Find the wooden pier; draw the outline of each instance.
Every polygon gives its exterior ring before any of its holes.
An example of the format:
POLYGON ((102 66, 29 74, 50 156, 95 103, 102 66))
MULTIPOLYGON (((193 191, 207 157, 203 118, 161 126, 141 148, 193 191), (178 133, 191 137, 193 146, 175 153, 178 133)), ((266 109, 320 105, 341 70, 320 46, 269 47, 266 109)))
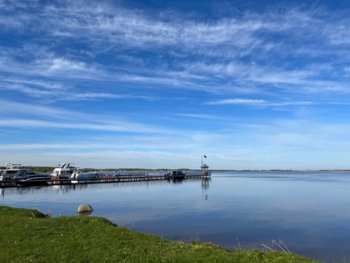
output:
POLYGON ((0 183, 0 188, 19 187, 23 187, 37 185, 45 186, 60 185, 65 185, 88 184, 113 183, 131 182, 154 181, 166 180, 173 181, 179 181, 189 179, 203 179, 210 178, 210 176, 202 175, 186 175, 180 178, 172 176, 160 175, 128 175, 126 176, 99 176, 98 178, 77 180, 76 179, 64 178, 53 177, 45 182, 32 184, 25 184, 11 180, 0 183))
POLYGON ((74 184, 87 184, 106 183, 110 183, 127 182, 148 181, 153 181, 164 180, 168 179, 164 176, 140 176, 130 175, 128 176, 111 176, 113 177, 106 176, 102 176, 98 178, 94 179, 85 179, 81 180, 69 179, 63 179, 65 180, 60 179, 50 180, 47 185, 53 185, 74 184))

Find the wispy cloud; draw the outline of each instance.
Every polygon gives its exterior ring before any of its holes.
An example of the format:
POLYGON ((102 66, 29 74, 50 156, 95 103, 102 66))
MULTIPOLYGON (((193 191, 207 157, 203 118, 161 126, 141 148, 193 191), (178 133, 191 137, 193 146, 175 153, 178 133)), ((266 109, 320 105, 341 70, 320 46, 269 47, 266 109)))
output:
MULTIPOLYGON (((339 63, 350 48, 344 44, 348 38, 343 28, 350 24, 350 20, 343 13, 333 14, 322 8, 306 10, 291 7, 283 12, 272 8, 265 14, 246 12, 240 15, 208 21, 203 21, 181 13, 171 12, 166 16, 161 13, 151 15, 142 11, 128 9, 110 4, 93 2, 86 3, 63 1, 46 5, 31 3, 24 4, 19 1, 14 1, 0 13, 0 20, 4 29, 21 31, 30 28, 29 35, 42 34, 48 41, 54 39, 58 47, 64 46, 67 40, 86 46, 84 52, 67 53, 65 56, 57 55, 56 49, 32 43, 32 49, 22 46, 16 48, 30 53, 26 61, 20 60, 14 51, 7 51, 0 63, 0 71, 8 73, 76 81, 109 81, 114 83, 143 84, 147 87, 169 87, 202 91, 213 93, 265 92, 266 86, 278 86, 283 92, 292 93, 308 92, 313 93, 348 92, 347 83, 350 77, 343 73, 334 79, 324 79, 324 74, 333 75, 334 70, 339 72, 339 63), (108 53, 129 57, 127 64, 121 66, 118 62, 106 65, 97 62, 96 57, 108 53), (335 58, 329 65, 328 69, 312 66, 318 64, 314 55, 307 55, 316 52, 328 52, 326 56, 335 58), (166 62, 155 57, 148 58, 144 56, 142 63, 134 63, 140 57, 132 53, 133 50, 152 53, 156 51, 170 58, 166 62), (280 60, 292 61, 296 59, 304 61, 304 65, 297 68, 287 61, 281 69, 280 60), (189 62, 186 55, 190 53, 194 55, 189 62), (305 51, 300 55, 301 45, 305 51), (45 48, 45 53, 37 51, 45 48)), ((28 87, 23 87, 24 92, 45 96, 48 91, 36 91, 28 87)), ((83 94, 76 97, 85 98, 89 96, 83 94)), ((118 98, 119 94, 108 96, 118 98)))
POLYGON ((46 121, 41 120, 23 119, 0 119, 0 127, 13 127, 25 129, 30 128, 50 128, 69 129, 92 130, 102 131, 121 132, 149 133, 158 133, 162 131, 159 129, 145 125, 133 123, 122 122, 118 121, 107 123, 99 122, 101 123, 89 123, 73 122, 75 123, 68 122, 46 121))
POLYGON ((258 106, 262 106, 266 105, 266 101, 261 99, 245 99, 237 98, 233 98, 231 99, 227 99, 215 101, 209 102, 206 104, 213 105, 223 105, 227 104, 236 105, 249 105, 258 106))
POLYGON ((27 129, 40 129, 44 128, 57 129, 68 129, 89 130, 111 132, 153 133, 164 133, 169 132, 166 129, 152 125, 148 125, 130 121, 122 120, 112 116, 84 113, 47 106, 34 105, 9 101, 0 101, 1 105, 0 112, 0 127, 27 129), (17 117, 19 113, 22 118, 17 117))
MULTIPOLYGON (((288 100, 276 101, 269 101, 261 99, 252 99, 236 98, 232 98, 230 99, 226 99, 207 102, 205 103, 208 105, 228 105, 247 106, 251 106, 260 108, 263 107, 273 107, 278 108, 283 107, 298 106, 302 107, 303 106, 308 106, 315 105, 319 104, 319 102, 303 101, 288 100)), ((330 104, 333 102, 324 102, 324 104, 330 104)))
POLYGON ((339 168, 346 167, 345 163, 341 164, 346 156, 344 152, 350 146, 347 137, 348 124, 336 123, 325 124, 301 119, 297 120, 281 119, 260 125, 252 123, 249 129, 239 130, 237 125, 235 131, 223 133, 206 133, 200 132, 186 136, 153 135, 118 137, 89 137, 74 141, 56 141, 24 144, 4 143, 0 144, 0 148, 7 151, 0 152, 0 160, 25 161, 33 164, 54 165, 59 161, 68 159, 82 166, 91 167, 114 167, 139 167, 158 168, 186 167, 197 168, 200 162, 199 157, 204 151, 209 157, 209 164, 213 164, 213 168, 254 169, 285 168, 283 169, 294 168, 297 161, 299 169, 316 168, 339 168), (290 163, 284 160, 289 157, 294 157, 290 163), (335 165, 332 158, 338 158, 335 165), (317 159, 324 158, 321 164, 317 159), (259 127, 259 133, 256 133, 257 127, 259 127), (302 148, 304 153, 299 153, 302 148), (169 147, 174 148, 170 152, 169 147))
POLYGON ((181 117, 192 118, 196 119, 209 120, 223 121, 227 121, 229 119, 227 118, 222 116, 209 114, 191 113, 175 113, 177 114, 173 114, 173 115, 181 117))
MULTIPOLYGON (((322 38, 329 39, 330 44, 338 43, 337 39, 349 39, 342 27, 336 27, 341 24, 345 25, 350 23, 349 19, 344 15, 329 14, 324 10, 320 9, 303 11, 297 8, 290 8, 281 13, 279 9, 271 10, 263 15, 257 13, 247 12, 238 17, 227 18, 205 22, 192 19, 180 13, 170 12, 166 16, 161 13, 150 15, 138 10, 129 10, 119 6, 115 6, 101 2, 91 2, 83 4, 79 2, 60 1, 60 4, 55 4, 40 6, 35 3, 31 4, 31 11, 41 15, 38 16, 26 13, 24 8, 18 8, 14 15, 9 16, 6 12, 16 10, 13 8, 3 9, 2 22, 5 27, 16 28, 20 25, 24 28, 30 25, 36 25, 30 30, 42 32, 46 35, 52 35, 56 37, 71 38, 75 39, 80 38, 84 41, 89 41, 95 44, 107 41, 112 44, 118 42, 128 46, 140 48, 157 48, 161 46, 176 46, 198 52, 213 51, 218 55, 220 50, 216 48, 219 44, 222 48, 221 52, 224 57, 231 48, 231 53, 235 52, 232 47, 240 48, 238 55, 242 52, 247 54, 257 48, 262 50, 271 51, 277 46, 269 39, 259 37, 259 33, 290 33, 298 42, 301 35, 300 31, 309 33, 308 38, 322 38), (337 28, 335 31, 323 30, 326 24, 327 29, 337 28), (326 15, 331 23, 325 24, 325 19, 326 15)), ((13 1, 20 5, 20 1, 13 1)))
POLYGON ((22 103, 13 101, 5 100, 0 100, 0 112, 2 116, 8 116, 11 114, 18 114, 22 116, 26 116, 27 115, 31 116, 44 117, 50 117, 54 116, 55 118, 66 119, 68 118, 85 119, 90 115, 86 114, 65 109, 61 109, 59 108, 46 106, 38 105, 31 103, 22 103))
POLYGON ((157 97, 149 95, 139 95, 128 93, 103 92, 93 91, 82 91, 78 88, 75 87, 70 84, 66 84, 59 81, 50 80, 50 81, 22 78, 24 77, 17 77, 13 78, 6 78, 0 79, 0 90, 6 91, 10 91, 24 94, 30 97, 44 98, 48 101, 73 101, 90 100, 113 99, 137 99, 153 101, 158 99, 157 97))

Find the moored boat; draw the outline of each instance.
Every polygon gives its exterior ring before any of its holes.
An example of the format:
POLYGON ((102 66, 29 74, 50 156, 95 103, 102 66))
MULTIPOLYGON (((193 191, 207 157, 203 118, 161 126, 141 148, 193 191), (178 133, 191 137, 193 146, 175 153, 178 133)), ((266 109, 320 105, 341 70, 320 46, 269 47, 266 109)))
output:
POLYGON ((50 179, 50 178, 49 174, 41 173, 34 173, 30 167, 25 167, 20 164, 10 164, 10 163, 0 170, 0 181, 5 184, 8 183, 12 183, 22 185, 22 184, 31 185, 36 185, 47 184, 47 183, 50 179))
POLYGON ((181 180, 185 179, 186 175, 183 171, 179 170, 174 170, 170 176, 171 179, 176 180, 181 180))
POLYGON ((83 181, 84 180, 95 180, 99 179, 99 172, 85 172, 75 171, 70 177, 71 180, 83 181))
POLYGON ((59 166, 55 168, 51 174, 52 177, 57 177, 61 179, 66 179, 70 178, 72 174, 73 174, 76 169, 76 167, 72 166, 71 163, 62 163, 58 165, 59 166))
POLYGON ((46 185, 51 179, 50 175, 48 174, 36 174, 34 175, 18 179, 16 182, 18 185, 24 185, 28 186, 35 185, 46 185))

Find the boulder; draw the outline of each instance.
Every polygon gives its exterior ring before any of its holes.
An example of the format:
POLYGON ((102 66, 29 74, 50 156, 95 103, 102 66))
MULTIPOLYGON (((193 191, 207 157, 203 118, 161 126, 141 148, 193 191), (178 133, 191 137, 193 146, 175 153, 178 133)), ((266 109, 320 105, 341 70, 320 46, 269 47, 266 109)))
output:
POLYGON ((92 206, 88 204, 82 204, 78 207, 77 212, 80 213, 91 213, 93 210, 92 206))

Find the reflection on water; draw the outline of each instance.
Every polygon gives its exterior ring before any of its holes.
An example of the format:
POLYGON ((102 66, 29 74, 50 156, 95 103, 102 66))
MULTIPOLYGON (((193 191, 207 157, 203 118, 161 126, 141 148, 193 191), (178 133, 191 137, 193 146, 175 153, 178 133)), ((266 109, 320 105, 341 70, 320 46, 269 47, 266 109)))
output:
POLYGON ((61 185, 55 185, 48 187, 40 186, 24 187, 4 188, 0 188, 0 192, 2 199, 6 200, 6 193, 11 196, 14 194, 19 195, 46 193, 58 192, 62 194, 68 194, 72 191, 79 191, 89 189, 105 189, 106 187, 110 188, 139 187, 139 186, 152 187, 162 185, 168 185, 172 184, 174 186, 179 185, 185 182, 187 183, 194 182, 198 183, 201 182, 202 189, 205 191, 209 188, 211 178, 204 178, 200 179, 185 179, 168 180, 158 181, 145 181, 123 182, 118 183, 98 184, 83 184, 61 185))
POLYGON ((144 182, 80 185, 72 185, 45 187, 15 188, 1 189, 0 204, 21 207, 37 208, 44 212, 49 210, 53 212, 53 216, 66 215, 76 215, 76 208, 83 203, 90 203, 94 209, 93 215, 106 217, 118 225, 125 226, 139 231, 156 234, 167 238, 188 241, 198 239, 221 244, 231 249, 241 246, 247 248, 261 248, 261 244, 271 244, 271 240, 283 240, 293 252, 326 260, 342 261, 350 258, 350 181, 350 173, 266 173, 229 172, 225 173, 214 173, 211 180, 156 181, 144 182))

